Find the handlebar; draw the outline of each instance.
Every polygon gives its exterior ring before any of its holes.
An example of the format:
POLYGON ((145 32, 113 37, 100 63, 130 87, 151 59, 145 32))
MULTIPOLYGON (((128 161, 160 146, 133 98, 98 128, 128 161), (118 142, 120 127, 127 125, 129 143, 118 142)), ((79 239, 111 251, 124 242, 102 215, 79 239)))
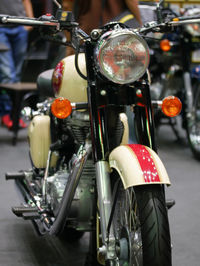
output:
POLYGON ((172 21, 168 22, 169 25, 176 26, 188 24, 199 24, 200 22, 200 15, 196 16, 186 17, 182 17, 174 18, 172 21))
POLYGON ((74 27, 75 27, 79 26, 77 25, 79 24, 74 21, 72 12, 62 11, 62 9, 58 9, 57 11, 56 18, 50 14, 42 15, 41 17, 37 18, 20 17, 1 14, 0 15, 0 23, 3 24, 13 24, 29 26, 36 27, 47 27, 56 29, 57 31, 64 30, 69 30, 74 27))
POLYGON ((175 26, 180 26, 190 24, 199 24, 200 22, 200 15, 196 16, 190 17, 180 17, 174 18, 165 22, 160 23, 160 24, 155 21, 150 22, 144 25, 144 27, 140 28, 138 31, 139 33, 144 34, 151 32, 160 32, 172 29, 175 26))
MULTIPOLYGON (((58 15, 58 19, 50 15, 44 15, 39 18, 35 18, 19 17, 4 15, 0 14, 0 23, 3 24, 15 24, 31 26, 36 27, 46 27, 53 28, 57 31, 64 30, 70 30, 70 29, 75 27, 81 36, 88 37, 88 35, 80 29, 78 29, 78 23, 74 22, 73 20, 73 16, 72 12, 68 12, 60 10, 59 9, 58 15)), ((167 21, 163 22, 151 21, 153 22, 146 23, 143 27, 136 29, 134 29, 134 31, 140 33, 145 34, 152 31, 162 32, 162 31, 173 27, 174 26, 184 25, 187 24, 200 23, 200 15, 196 15, 198 16, 184 17, 179 17, 171 19, 167 19, 167 21)))
POLYGON ((43 26, 54 27, 59 28, 59 22, 55 20, 51 21, 43 21, 35 18, 19 17, 4 15, 0 15, 0 23, 5 24, 16 24, 28 26, 43 26))

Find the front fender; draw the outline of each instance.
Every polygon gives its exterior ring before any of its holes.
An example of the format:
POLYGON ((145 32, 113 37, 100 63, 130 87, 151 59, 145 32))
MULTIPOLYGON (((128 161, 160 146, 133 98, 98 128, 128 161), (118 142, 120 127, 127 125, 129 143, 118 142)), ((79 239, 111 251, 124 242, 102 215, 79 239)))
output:
POLYGON ((122 145, 115 148, 111 153, 109 157, 109 163, 110 167, 116 169, 120 176, 122 180, 125 190, 129 187, 147 184, 165 184, 170 185, 170 181, 168 175, 164 166, 162 162, 158 156, 153 150, 146 146, 138 144, 131 144, 129 145, 122 145))

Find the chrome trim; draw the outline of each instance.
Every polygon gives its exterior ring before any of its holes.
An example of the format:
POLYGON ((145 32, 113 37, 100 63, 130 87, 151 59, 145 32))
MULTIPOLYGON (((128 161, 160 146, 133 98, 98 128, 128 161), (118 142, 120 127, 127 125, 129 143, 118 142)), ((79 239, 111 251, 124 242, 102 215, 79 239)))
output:
MULTIPOLYGON (((109 165, 107 161, 100 161, 95 164, 96 169, 97 186, 98 196, 98 200, 99 204, 100 218, 101 218, 100 223, 103 243, 105 244, 107 239, 107 228, 110 216, 112 205, 111 189, 110 178, 109 174, 110 170, 109 165)), ((113 229, 111 225, 110 235, 112 238, 113 234, 113 229)))

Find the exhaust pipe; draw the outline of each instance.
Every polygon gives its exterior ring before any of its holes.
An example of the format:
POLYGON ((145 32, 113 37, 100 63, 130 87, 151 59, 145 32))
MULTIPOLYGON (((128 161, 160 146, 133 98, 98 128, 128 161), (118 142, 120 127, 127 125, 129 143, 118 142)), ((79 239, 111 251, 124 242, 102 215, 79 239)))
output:
POLYGON ((65 225, 67 219, 70 213, 70 209, 75 193, 77 187, 84 167, 87 160, 91 152, 91 148, 90 145, 88 149, 85 153, 75 165, 73 171, 69 176, 67 185, 65 189, 58 214, 53 222, 51 218, 47 212, 39 206, 42 201, 38 200, 38 196, 32 188, 29 182, 26 178, 26 172, 12 173, 6 173, 6 180, 15 180, 16 184, 20 191, 27 206, 12 207, 12 210, 14 214, 25 219, 29 219, 33 221, 37 226, 39 233, 43 235, 47 233, 51 235, 59 235, 62 231, 65 225), (31 201, 35 206, 33 208, 30 204, 31 201))

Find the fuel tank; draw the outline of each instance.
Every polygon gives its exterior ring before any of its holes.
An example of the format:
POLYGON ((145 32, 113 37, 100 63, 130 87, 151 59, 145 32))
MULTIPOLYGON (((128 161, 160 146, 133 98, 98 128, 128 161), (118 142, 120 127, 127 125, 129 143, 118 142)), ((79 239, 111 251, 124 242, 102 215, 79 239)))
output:
MULTIPOLYGON (((36 115, 32 120, 29 126, 28 131, 28 136, 30 148, 30 155, 33 163, 36 168, 45 168, 47 164, 47 161, 49 149, 51 143, 50 130, 50 117, 46 115, 36 115)), ((55 153, 53 153, 51 159, 50 166, 53 167, 56 165, 57 157, 55 153)))
MULTIPOLYGON (((61 84, 56 96, 59 97, 64 97, 68 99, 69 101, 74 102, 87 102, 87 81, 80 76, 77 72, 75 66, 75 55, 72 55, 65 58, 61 61, 62 63, 62 79, 61 84)), ((78 57, 78 65, 81 72, 82 73, 86 76, 86 71, 85 54, 81 53, 80 53, 78 57)))

